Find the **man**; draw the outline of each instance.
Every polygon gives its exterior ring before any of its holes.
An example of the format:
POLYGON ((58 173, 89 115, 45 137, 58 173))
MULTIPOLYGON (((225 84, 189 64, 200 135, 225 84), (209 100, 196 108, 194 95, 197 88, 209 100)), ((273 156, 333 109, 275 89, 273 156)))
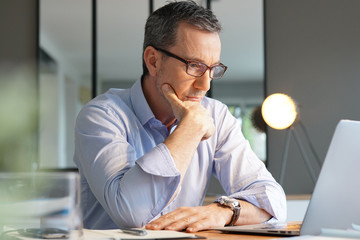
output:
POLYGON ((204 96, 210 87, 211 80, 221 78, 227 68, 220 61, 221 45, 219 35, 221 27, 215 15, 191 1, 170 3, 154 12, 146 22, 143 55, 143 76, 129 90, 112 89, 89 102, 79 114, 75 128, 76 144, 74 160, 78 166, 81 175, 83 216, 85 228, 145 227, 151 229, 185 230, 192 232, 229 224, 246 224, 264 222, 270 219, 285 220, 286 204, 283 190, 275 181, 262 162, 257 158, 244 138, 237 120, 228 111, 226 105, 204 96), (218 203, 201 206, 212 174, 216 176, 235 205, 231 207, 218 203))

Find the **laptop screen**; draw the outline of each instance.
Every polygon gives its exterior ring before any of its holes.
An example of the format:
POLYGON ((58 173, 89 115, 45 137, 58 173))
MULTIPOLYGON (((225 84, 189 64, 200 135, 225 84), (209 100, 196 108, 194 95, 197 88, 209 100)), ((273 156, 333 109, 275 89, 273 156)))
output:
POLYGON ((321 229, 326 228, 346 229, 351 227, 351 223, 360 224, 360 131, 360 121, 342 120, 337 125, 318 179, 303 222, 301 230, 301 235, 317 235, 321 233, 321 229))

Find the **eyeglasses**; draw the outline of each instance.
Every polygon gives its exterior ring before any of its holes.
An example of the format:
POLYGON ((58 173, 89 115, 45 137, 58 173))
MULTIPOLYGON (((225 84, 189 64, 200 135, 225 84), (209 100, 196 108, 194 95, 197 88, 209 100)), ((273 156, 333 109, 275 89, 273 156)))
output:
POLYGON ((196 77, 201 77, 208 69, 210 70, 209 75, 211 79, 220 79, 224 74, 227 69, 227 66, 223 65, 222 63, 211 66, 207 66, 207 65, 201 62, 194 60, 186 60, 174 54, 163 49, 154 47, 156 50, 161 52, 165 54, 170 57, 174 58, 186 64, 186 73, 189 75, 196 77))

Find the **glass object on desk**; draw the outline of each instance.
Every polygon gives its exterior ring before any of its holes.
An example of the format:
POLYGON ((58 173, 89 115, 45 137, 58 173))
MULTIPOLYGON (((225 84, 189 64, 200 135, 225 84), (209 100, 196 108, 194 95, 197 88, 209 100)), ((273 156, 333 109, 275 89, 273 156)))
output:
POLYGON ((79 239, 82 235, 82 220, 80 208, 79 188, 79 174, 72 172, 63 172, 59 173, 51 172, 43 172, 39 173, 0 173, 0 232, 4 235, 12 236, 21 239, 21 237, 70 239, 79 239))

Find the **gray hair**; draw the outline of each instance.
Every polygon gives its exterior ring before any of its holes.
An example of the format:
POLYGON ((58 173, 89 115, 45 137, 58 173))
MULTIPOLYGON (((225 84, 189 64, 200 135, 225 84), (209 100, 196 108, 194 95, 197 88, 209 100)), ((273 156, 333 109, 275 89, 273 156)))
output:
MULTIPOLYGON (((170 47, 176 43, 176 35, 178 26, 181 21, 196 27, 201 30, 205 30, 211 32, 220 32, 222 28, 220 23, 212 11, 204 8, 193 1, 181 1, 179 2, 171 2, 153 12, 148 18, 145 26, 145 30, 143 48, 143 53, 148 46, 152 46, 160 48, 170 47)), ((143 58, 143 76, 149 73, 143 58)))

